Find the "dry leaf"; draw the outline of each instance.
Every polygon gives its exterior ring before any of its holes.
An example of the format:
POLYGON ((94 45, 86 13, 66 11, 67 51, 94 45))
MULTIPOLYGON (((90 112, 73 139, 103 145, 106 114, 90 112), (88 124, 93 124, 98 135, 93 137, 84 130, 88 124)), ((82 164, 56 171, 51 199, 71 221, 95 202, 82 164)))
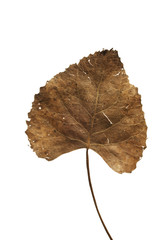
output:
POLYGON ((90 148, 99 154, 112 169, 119 173, 130 172, 135 169, 137 161, 139 160, 146 145, 146 133, 147 129, 141 103, 141 97, 138 93, 138 89, 129 83, 129 81, 119 57, 117 51, 111 50, 105 50, 83 58, 78 64, 73 64, 63 72, 57 74, 54 78, 47 82, 46 86, 40 88, 40 93, 35 95, 35 99, 33 103, 32 108, 29 114, 30 121, 27 121, 28 126, 27 133, 31 146, 38 156, 48 160, 52 160, 65 153, 82 148, 90 148))

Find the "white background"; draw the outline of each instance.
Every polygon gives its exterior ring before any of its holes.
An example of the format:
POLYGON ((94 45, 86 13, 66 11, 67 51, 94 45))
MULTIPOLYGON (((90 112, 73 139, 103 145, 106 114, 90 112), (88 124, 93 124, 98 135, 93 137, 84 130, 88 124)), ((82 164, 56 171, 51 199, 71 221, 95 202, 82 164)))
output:
POLYGON ((30 110, 35 93, 39 93, 39 88, 55 75, 73 63, 78 63, 81 58, 104 48, 109 49, 114 48, 118 51, 131 83, 139 88, 139 92, 142 96, 142 102, 148 129, 147 148, 144 153, 142 160, 137 164, 137 168, 133 173, 120 175, 116 173, 95 153, 90 150, 90 163, 92 180, 97 201, 104 220, 114 240, 161 240, 161 233, 160 229, 161 221, 161 156, 160 151, 161 137, 161 112, 160 108, 161 100, 160 74, 161 62, 161 45, 160 26, 161 18, 159 0, 147 1, 84 0, 78 1, 66 0, 48 0, 42 1, 30 0, 26 1, 22 0, 0 0, 0 115, 0 139, 1 143, 0 160, 0 240, 62 240, 67 239, 74 240, 91 239, 104 240, 108 239, 95 210, 88 184, 85 161, 85 149, 66 154, 51 162, 38 158, 29 147, 27 136, 25 135, 27 114, 30 110))

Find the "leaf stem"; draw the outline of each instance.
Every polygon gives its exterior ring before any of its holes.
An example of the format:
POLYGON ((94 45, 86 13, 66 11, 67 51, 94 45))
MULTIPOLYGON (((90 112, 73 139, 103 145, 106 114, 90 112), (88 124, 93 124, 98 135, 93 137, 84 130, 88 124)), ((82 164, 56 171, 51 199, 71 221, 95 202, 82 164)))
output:
POLYGON ((98 214, 104 228, 110 240, 113 240, 108 230, 107 229, 107 228, 102 218, 98 208, 94 193, 91 181, 90 173, 89 164, 88 147, 86 150, 86 163, 88 178, 90 188, 94 203, 98 214))

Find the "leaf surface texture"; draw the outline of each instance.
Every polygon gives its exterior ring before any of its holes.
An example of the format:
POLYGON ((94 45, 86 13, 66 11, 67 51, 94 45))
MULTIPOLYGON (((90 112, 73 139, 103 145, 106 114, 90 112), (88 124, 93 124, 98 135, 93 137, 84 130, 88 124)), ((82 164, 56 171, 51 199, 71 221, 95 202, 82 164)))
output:
POLYGON ((29 128, 26 131, 32 148, 36 153, 38 157, 45 158, 48 160, 52 160, 67 152, 82 148, 88 148, 93 150, 98 153, 113 170, 119 173, 130 172, 136 168, 136 164, 142 156, 142 152, 146 147, 146 135, 147 129, 142 109, 141 98, 136 87, 130 84, 117 52, 113 50, 104 50, 90 55, 80 60, 79 64, 70 65, 65 71, 58 74, 45 84, 45 86, 40 88, 40 92, 36 95, 30 112, 28 115, 30 119, 27 123, 29 128))

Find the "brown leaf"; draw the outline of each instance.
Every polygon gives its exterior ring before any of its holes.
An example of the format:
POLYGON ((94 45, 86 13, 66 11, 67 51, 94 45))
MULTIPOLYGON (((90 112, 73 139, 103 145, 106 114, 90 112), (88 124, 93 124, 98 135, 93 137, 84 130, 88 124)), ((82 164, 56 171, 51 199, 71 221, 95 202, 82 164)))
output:
POLYGON ((146 146, 146 133, 147 129, 141 103, 141 97, 138 93, 138 89, 129 83, 129 81, 119 57, 117 51, 111 50, 105 50, 83 58, 78 64, 72 65, 63 72, 59 73, 52 79, 46 83, 46 86, 40 88, 40 93, 35 95, 35 99, 32 105, 32 108, 29 114, 30 121, 27 121, 28 126, 27 133, 31 146, 36 153, 38 157, 45 158, 48 160, 52 160, 65 153, 82 148, 90 148, 99 154, 112 169, 119 173, 126 172, 131 172, 136 166, 136 164, 142 155, 143 150, 146 146))

